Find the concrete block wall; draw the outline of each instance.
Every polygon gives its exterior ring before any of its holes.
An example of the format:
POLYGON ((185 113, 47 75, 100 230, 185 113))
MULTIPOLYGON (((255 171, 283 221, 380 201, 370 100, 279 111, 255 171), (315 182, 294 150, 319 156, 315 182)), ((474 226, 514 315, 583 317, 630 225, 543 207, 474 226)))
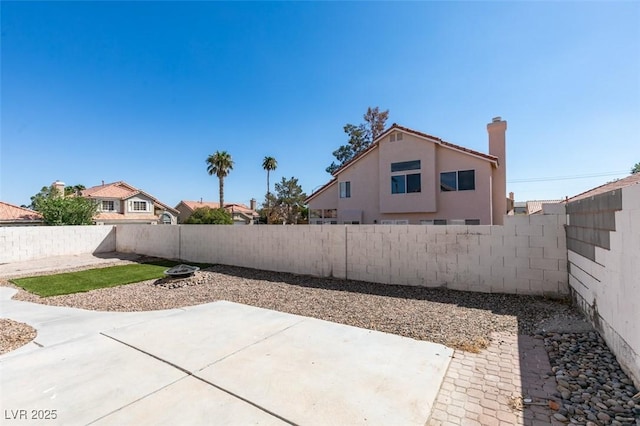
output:
POLYGON ((172 227, 145 225, 118 225, 117 250, 195 262, 225 264, 274 271, 393 284, 451 288, 461 290, 543 295, 555 297, 568 295, 566 246, 564 233, 565 215, 548 215, 507 217, 504 226, 359 225, 351 226, 323 225, 237 227, 205 225, 183 225, 172 227))
POLYGON ((439 286, 458 290, 545 295, 555 297, 568 295, 567 262, 564 229, 565 215, 535 215, 529 216, 505 217, 505 226, 468 226, 460 225, 438 226, 404 225, 364 225, 347 227, 347 277, 351 279, 392 284, 434 287, 439 286))
POLYGON ((114 226, 40 226, 36 227, 0 227, 0 263, 15 262, 47 257, 88 253, 113 252, 116 248, 116 235, 114 226))
POLYGON ((116 245, 115 250, 122 253, 133 253, 169 259, 180 259, 179 226, 155 225, 116 225, 116 231, 120 234, 116 241, 116 245))
POLYGON ((569 204, 567 208, 569 219, 568 231, 581 238, 578 244, 571 243, 568 250, 569 272, 569 283, 574 301, 580 307, 603 337, 623 368, 635 382, 636 386, 640 387, 640 185, 637 184, 620 189, 569 204), (602 233, 604 228, 609 228, 606 238, 592 238, 602 233), (607 218, 612 217, 614 222, 607 218))

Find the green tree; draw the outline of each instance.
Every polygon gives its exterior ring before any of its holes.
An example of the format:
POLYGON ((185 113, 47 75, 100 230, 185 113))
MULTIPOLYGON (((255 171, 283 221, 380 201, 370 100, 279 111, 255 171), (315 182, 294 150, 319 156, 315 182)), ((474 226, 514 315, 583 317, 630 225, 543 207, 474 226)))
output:
POLYGON ((217 151, 213 154, 208 156, 206 160, 207 166, 207 171, 209 175, 216 175, 219 180, 219 204, 220 208, 224 208, 224 179, 230 172, 233 168, 234 164, 230 155, 225 151, 217 151))
POLYGON ((65 189, 65 196, 72 195, 80 195, 81 191, 85 190, 87 188, 83 185, 79 184, 78 185, 70 186, 66 186, 65 189))
POLYGON ((270 171, 277 169, 277 162, 274 157, 266 156, 263 161, 262 165, 263 169, 267 171, 267 191, 266 195, 267 209, 267 214, 266 218, 268 223, 270 223, 268 213, 270 202, 270 171))
POLYGON ((332 174, 339 168, 370 146, 373 142, 384 130, 387 119, 389 114, 388 110, 380 112, 379 107, 373 108, 369 107, 363 117, 365 122, 358 125, 350 124, 346 124, 343 129, 349 137, 347 144, 341 146, 332 153, 338 162, 334 162, 326 168, 327 172, 332 174))
POLYGON ((215 209, 210 208, 205 206, 200 208, 195 209, 191 216, 183 223, 188 224, 233 224, 233 220, 230 214, 226 210, 221 208, 215 209))
POLYGON ((634 165, 631 171, 631 175, 632 174, 640 173, 640 162, 634 165))
POLYGON ((89 225, 93 223, 93 218, 97 212, 97 202, 82 197, 70 196, 68 197, 61 194, 52 186, 48 187, 43 187, 39 193, 31 197, 32 203, 32 208, 42 214, 44 221, 47 225, 89 225))
POLYGON ((267 198, 267 204, 274 206, 267 213, 268 220, 272 223, 280 223, 295 224, 299 222, 303 217, 305 210, 304 200, 306 199, 306 195, 298 183, 298 179, 293 177, 287 180, 283 177, 281 181, 275 184, 275 194, 270 194, 267 198))

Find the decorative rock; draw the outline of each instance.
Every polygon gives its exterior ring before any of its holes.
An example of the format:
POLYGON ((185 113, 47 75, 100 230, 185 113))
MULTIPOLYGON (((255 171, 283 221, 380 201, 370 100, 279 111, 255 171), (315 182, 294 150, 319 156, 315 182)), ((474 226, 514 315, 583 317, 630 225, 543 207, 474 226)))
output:
POLYGON ((636 418, 640 419, 640 394, 624 373, 604 342, 597 333, 546 333, 544 341, 551 365, 551 370, 556 379, 557 396, 561 398, 557 413, 563 416, 572 424, 594 426, 603 424, 619 424, 640 426, 640 421, 634 422, 636 418), (639 400, 635 401, 631 398, 636 394, 639 400))
POLYGON ((568 421, 567 417, 559 413, 556 413, 552 416, 559 421, 564 422, 568 421))

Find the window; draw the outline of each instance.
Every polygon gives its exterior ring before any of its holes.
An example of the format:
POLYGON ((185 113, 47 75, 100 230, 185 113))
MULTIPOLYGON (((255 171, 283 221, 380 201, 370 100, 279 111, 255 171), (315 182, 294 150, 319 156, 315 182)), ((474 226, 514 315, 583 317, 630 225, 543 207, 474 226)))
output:
POLYGON ((433 223, 435 224, 433 225, 447 225, 447 220, 445 219, 434 219, 433 223))
POLYGON ((311 219, 315 219, 322 218, 322 210, 320 209, 309 209, 309 218, 311 219))
POLYGON ((457 189, 456 177, 457 173, 455 172, 445 172, 441 174, 441 191, 456 191, 457 189))
POLYGON ((463 190, 475 190, 475 170, 466 170, 464 171, 458 171, 458 190, 462 191, 463 190))
POLYGON ((412 160, 414 161, 410 161, 391 163, 391 172, 397 172, 411 170, 418 170, 421 168, 421 164, 420 160, 412 160))
POLYGON ((133 211, 147 211, 147 202, 145 201, 133 201, 133 211))
POLYGON ((421 174, 417 173, 419 174, 410 174, 406 176, 407 178, 407 193, 417 193, 421 192, 421 174))
POLYGON ((452 191, 475 190, 475 170, 463 170, 465 171, 449 172, 443 172, 440 174, 441 186, 441 191, 444 192, 452 191))
POLYGON ((414 174, 402 175, 391 176, 391 190, 392 194, 409 193, 417 193, 421 192, 421 173, 414 174))
POLYGON ((480 220, 478 219, 465 219, 465 225, 480 225, 480 220))
POLYGON ((392 176, 391 179, 391 190, 392 194, 405 193, 406 191, 406 184, 405 186, 406 176, 404 175, 399 175, 397 176, 392 176))
POLYGON ((399 132, 394 132, 389 136, 389 140, 390 142, 399 141, 403 140, 403 134, 399 132))
POLYGON ((423 225, 433 225, 434 223, 434 221, 432 220, 420 220, 420 224, 423 225))
POLYGON ((350 181, 345 181, 347 182, 341 182, 339 183, 340 187, 340 198, 349 198, 351 197, 350 186, 350 181))
POLYGON ((326 219, 327 218, 337 218, 337 209, 326 209, 322 212, 324 212, 324 216, 322 216, 326 219))
POLYGON ((113 200, 109 201, 103 200, 102 203, 101 210, 104 211, 114 211, 115 209, 115 204, 113 200))

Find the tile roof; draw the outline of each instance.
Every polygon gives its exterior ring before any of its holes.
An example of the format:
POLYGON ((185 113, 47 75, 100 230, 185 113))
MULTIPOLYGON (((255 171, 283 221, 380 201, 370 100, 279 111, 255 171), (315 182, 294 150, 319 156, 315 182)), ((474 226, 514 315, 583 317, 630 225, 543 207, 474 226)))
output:
POLYGON ((123 221, 144 221, 146 222, 151 221, 155 221, 159 220, 158 216, 151 214, 126 214, 114 212, 100 212, 95 216, 93 218, 94 221, 114 220, 123 221))
POLYGON ((538 213, 542 211, 542 205, 545 204, 554 204, 561 203, 565 200, 532 200, 526 202, 526 208, 527 214, 533 214, 538 213))
POLYGON ((0 201, 0 222, 42 222, 43 218, 41 214, 35 211, 0 201))
POLYGON ((184 204, 186 207, 192 211, 198 208, 207 207, 212 208, 210 209, 215 209, 219 208, 219 203, 217 202, 201 201, 193 201, 183 200, 176 206, 176 210, 180 204, 184 204))
POLYGON ((177 210, 161 202, 149 194, 130 185, 123 181, 119 181, 111 183, 100 185, 85 189, 81 192, 81 196, 89 198, 114 198, 124 200, 138 194, 142 194, 152 200, 153 200, 155 206, 160 207, 173 213, 178 214, 177 210))
MULTIPOLYGON (((207 207, 214 209, 219 208, 219 202, 199 201, 194 201, 182 200, 176 207, 176 209, 182 204, 186 206, 189 210, 193 211, 198 208, 207 207)), ((231 212, 231 211, 253 216, 259 216, 259 214, 244 204, 240 203, 228 203, 224 205, 225 210, 231 212)))
POLYGON ((118 182, 110 183, 92 187, 81 191, 81 195, 85 197, 100 198, 109 198, 126 199, 140 192, 139 190, 121 181, 118 182))
POLYGON ((601 185, 597 187, 574 196, 565 201, 570 202, 590 197, 632 185, 636 184, 640 184, 640 173, 636 173, 621 179, 601 185))

